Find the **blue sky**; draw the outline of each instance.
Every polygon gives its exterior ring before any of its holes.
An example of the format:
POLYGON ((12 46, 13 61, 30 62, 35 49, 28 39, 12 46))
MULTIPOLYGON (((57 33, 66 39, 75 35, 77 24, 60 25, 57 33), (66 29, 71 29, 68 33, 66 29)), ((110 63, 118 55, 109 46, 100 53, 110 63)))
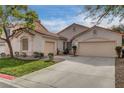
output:
MULTIPOLYGON (((89 18, 85 20, 84 21, 84 17, 86 17, 86 13, 88 13, 84 10, 84 6, 74 5, 54 5, 50 6, 46 5, 30 5, 32 6, 28 6, 33 10, 36 11, 37 15, 38 13, 39 18, 41 21, 41 22, 49 31, 54 32, 58 32, 65 28, 66 27, 72 24, 72 23, 76 23, 84 25, 90 27, 94 25, 93 22, 94 21, 90 18, 89 18)), ((108 25, 107 22, 107 20, 104 20, 100 25, 100 26, 105 27, 112 27, 110 26, 118 24, 117 20, 114 22, 108 25)))
POLYGON ((83 11, 83 6, 70 6, 72 5, 68 6, 60 6, 58 5, 54 6, 50 5, 52 6, 49 6, 45 5, 47 6, 43 5, 45 6, 41 5, 42 6, 36 5, 38 6, 30 6, 30 8, 34 10, 39 14, 39 18, 41 19, 48 20, 60 18, 65 20, 69 17, 70 17, 74 16, 80 12, 81 12, 82 9, 83 11))

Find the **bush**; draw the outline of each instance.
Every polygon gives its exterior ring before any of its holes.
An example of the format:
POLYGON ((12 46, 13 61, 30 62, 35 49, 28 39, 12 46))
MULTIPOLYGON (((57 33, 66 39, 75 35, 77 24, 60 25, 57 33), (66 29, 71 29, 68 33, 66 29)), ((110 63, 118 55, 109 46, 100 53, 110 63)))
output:
POLYGON ((23 57, 27 57, 27 54, 24 52, 22 52, 21 55, 23 57))
POLYGON ((33 53, 34 58, 43 58, 44 57, 44 53, 36 52, 33 53))
POLYGON ((1 57, 6 57, 6 54, 5 53, 1 53, 1 55, 0 53, 1 57))
POLYGON ((77 46, 72 46, 73 51, 73 55, 76 56, 77 48, 77 46))
POLYGON ((50 61, 53 61, 54 57, 54 54, 53 53, 49 53, 48 56, 50 61))
POLYGON ((118 58, 122 57, 121 56, 122 47, 120 46, 118 46, 115 48, 118 58))
POLYGON ((72 46, 72 47, 75 51, 77 48, 77 46, 72 46))
POLYGON ((15 52, 15 56, 19 57, 17 56, 19 56, 19 52, 15 52))
POLYGON ((38 52, 34 52, 33 54, 34 58, 35 58, 39 57, 39 53, 38 52))
POLYGON ((124 58, 124 49, 122 49, 122 58, 124 58))
POLYGON ((40 58, 43 58, 44 57, 44 53, 40 53, 40 58))
POLYGON ((63 53, 64 54, 69 54, 69 50, 70 49, 66 48, 63 53))
POLYGON ((60 53, 60 51, 57 47, 57 55, 61 54, 60 53))

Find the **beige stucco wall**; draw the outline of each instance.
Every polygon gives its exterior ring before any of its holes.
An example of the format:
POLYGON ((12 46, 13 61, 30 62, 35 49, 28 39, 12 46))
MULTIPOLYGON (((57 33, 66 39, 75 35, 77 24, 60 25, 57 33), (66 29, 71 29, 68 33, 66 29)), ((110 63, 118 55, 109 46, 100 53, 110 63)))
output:
POLYGON ((116 56, 115 49, 116 46, 122 46, 122 38, 121 34, 109 31, 104 29, 98 28, 94 28, 89 31, 83 34, 78 37, 73 41, 73 45, 76 45, 78 48, 77 54, 81 54, 87 56, 101 56, 110 57, 114 57, 116 56), (82 41, 82 46, 79 50, 79 46, 82 41), (96 34, 94 34, 94 30, 96 30, 96 34), (89 43, 86 42, 91 42, 89 43), (104 41, 106 42, 103 42, 104 41), (89 45, 90 44, 92 45, 89 45), (82 53, 79 53, 80 52, 82 53))
POLYGON ((5 42, 4 42, 0 40, 0 54, 4 52, 5 52, 5 42))
POLYGON ((44 46, 45 42, 47 39, 43 37, 41 37, 43 36, 37 33, 36 32, 34 36, 33 36, 29 34, 24 32, 25 33, 22 33, 19 37, 15 38, 12 39, 12 43, 13 51, 16 52, 16 51, 21 52, 25 52, 29 55, 32 55, 34 51, 35 52, 40 52, 44 53, 44 46), (28 51, 22 51, 21 48, 20 42, 21 38, 24 38, 22 37, 28 38, 29 42, 28 40, 29 44, 29 46, 28 44, 29 48, 28 51))
POLYGON ((72 25, 66 29, 59 33, 58 34, 68 39, 69 42, 73 37, 74 36, 88 29, 88 28, 82 26, 76 25, 78 24, 74 24, 72 25), (75 32, 73 29, 75 26, 75 32))
POLYGON ((26 52, 28 54, 26 55, 31 55, 33 51, 33 42, 34 36, 31 35, 27 33, 23 32, 23 33, 16 38, 15 36, 12 40, 13 53, 14 51, 14 53, 17 52, 26 52), (28 51, 22 51, 21 48, 21 39, 24 39, 22 38, 27 38, 28 40, 28 51))
POLYGON ((58 49, 61 51, 63 51, 63 44, 64 40, 58 40, 57 43, 58 49))
POLYGON ((36 33, 34 37, 33 38, 33 43, 32 47, 33 45, 33 50, 31 51, 38 52, 44 52, 44 43, 45 39, 39 34, 36 33))
POLYGON ((116 46, 121 46, 122 44, 122 38, 121 34, 113 32, 103 29, 97 28, 95 28, 90 31, 83 34, 76 38, 73 42, 73 44, 76 44, 76 46, 78 42, 82 42, 95 41, 116 41, 116 46), (94 34, 93 31, 95 29, 97 34, 94 34))
POLYGON ((45 46, 45 42, 47 41, 51 42, 55 42, 55 50, 54 48, 55 52, 56 55, 57 43, 57 39, 55 39, 44 37, 41 35, 37 33, 33 33, 36 35, 33 36, 27 33, 24 32, 16 38, 14 38, 12 39, 12 43, 13 51, 16 52, 16 51, 19 52, 26 52, 28 56, 29 55, 32 55, 34 51, 35 52, 40 52, 44 53, 45 51, 44 52, 45 46), (28 38, 29 42, 29 46, 28 44, 29 48, 28 51, 23 51, 21 50, 21 46, 20 42, 21 38, 24 38, 22 37, 28 38))

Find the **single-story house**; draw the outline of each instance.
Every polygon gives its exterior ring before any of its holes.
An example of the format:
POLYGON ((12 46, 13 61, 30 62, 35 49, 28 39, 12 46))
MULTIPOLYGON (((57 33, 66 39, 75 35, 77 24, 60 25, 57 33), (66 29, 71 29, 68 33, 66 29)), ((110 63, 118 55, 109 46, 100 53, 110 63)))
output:
MULTIPOLYGON (((17 52, 21 53, 25 53, 30 56, 33 55, 34 52, 40 52, 46 54, 44 55, 48 55, 48 53, 52 53, 56 54, 57 52, 58 42, 62 40, 65 40, 65 38, 59 36, 59 35, 49 32, 40 22, 41 21, 36 21, 35 24, 35 29, 33 31, 31 30, 21 29, 23 31, 18 31, 11 39, 12 49, 13 47, 13 53, 17 52)), ((7 54, 9 54, 9 49, 7 48, 3 49, 5 48, 2 48, 2 46, 7 47, 9 46, 5 45, 2 45, 2 43, 0 43, 1 47, 0 46, 0 50, 1 54, 3 52, 7 54)), ((15 28, 18 29, 20 28, 18 27, 15 28)), ((14 30, 15 30, 15 29, 11 29, 14 30)), ((5 44, 5 42, 3 43, 5 44)))
POLYGON ((86 56, 94 56, 111 57, 115 57, 116 55, 115 47, 118 46, 122 46, 122 36, 124 35, 118 32, 112 31, 112 30, 97 26, 94 26, 90 28, 77 24, 73 24, 69 26, 63 30, 58 33, 58 35, 62 36, 63 37, 67 38, 67 40, 68 41, 64 42, 64 49, 66 48, 71 49, 73 45, 77 46, 77 55, 86 56))
MULTIPOLYGON (((40 22, 41 21, 36 21, 35 24, 35 29, 32 31, 23 29, 23 31, 18 31, 11 40, 12 45, 14 53, 17 52, 24 52, 28 55, 32 55, 35 52, 41 52, 45 54, 46 55, 48 55, 48 53, 52 53, 56 54, 58 49, 62 54, 66 49, 69 49, 69 53, 72 54, 72 46, 77 46, 77 55, 84 56, 94 56, 111 57, 115 57, 116 55, 115 47, 118 46, 122 46, 122 38, 123 34, 120 33, 112 30, 97 26, 94 26, 90 28, 82 25, 76 24, 75 23, 67 27, 58 33, 57 34, 49 32, 40 22)), ((1 41, 0 42, 0 53, 4 52, 9 55, 9 51, 5 42, 1 41)))

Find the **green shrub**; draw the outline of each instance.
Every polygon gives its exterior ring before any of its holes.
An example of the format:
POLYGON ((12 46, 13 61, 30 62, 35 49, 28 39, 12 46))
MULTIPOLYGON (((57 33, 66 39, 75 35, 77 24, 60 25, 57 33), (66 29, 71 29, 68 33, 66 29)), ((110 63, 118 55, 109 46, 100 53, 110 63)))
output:
POLYGON ((69 49, 67 48, 65 49, 64 50, 63 54, 69 54, 69 49))
POLYGON ((17 56, 19 56, 19 52, 16 51, 15 54, 15 56, 19 57, 17 56))
POLYGON ((34 58, 36 58, 40 55, 39 54, 38 52, 34 52, 33 54, 34 58))
POLYGON ((76 56, 77 48, 77 46, 72 46, 73 51, 73 55, 76 56))
POLYGON ((53 61, 54 57, 54 54, 52 53, 48 53, 49 60, 52 61, 53 61))
POLYGON ((5 53, 1 53, 1 55, 0 53, 1 57, 6 57, 6 54, 5 53))
POLYGON ((21 55, 23 57, 27 57, 27 56, 26 52, 22 52, 21 55))
POLYGON ((44 53, 36 52, 34 52, 33 55, 35 58, 43 58, 44 57, 44 53))
POLYGON ((116 48, 115 48, 118 58, 122 57, 121 56, 122 47, 120 46, 116 46, 116 48))

